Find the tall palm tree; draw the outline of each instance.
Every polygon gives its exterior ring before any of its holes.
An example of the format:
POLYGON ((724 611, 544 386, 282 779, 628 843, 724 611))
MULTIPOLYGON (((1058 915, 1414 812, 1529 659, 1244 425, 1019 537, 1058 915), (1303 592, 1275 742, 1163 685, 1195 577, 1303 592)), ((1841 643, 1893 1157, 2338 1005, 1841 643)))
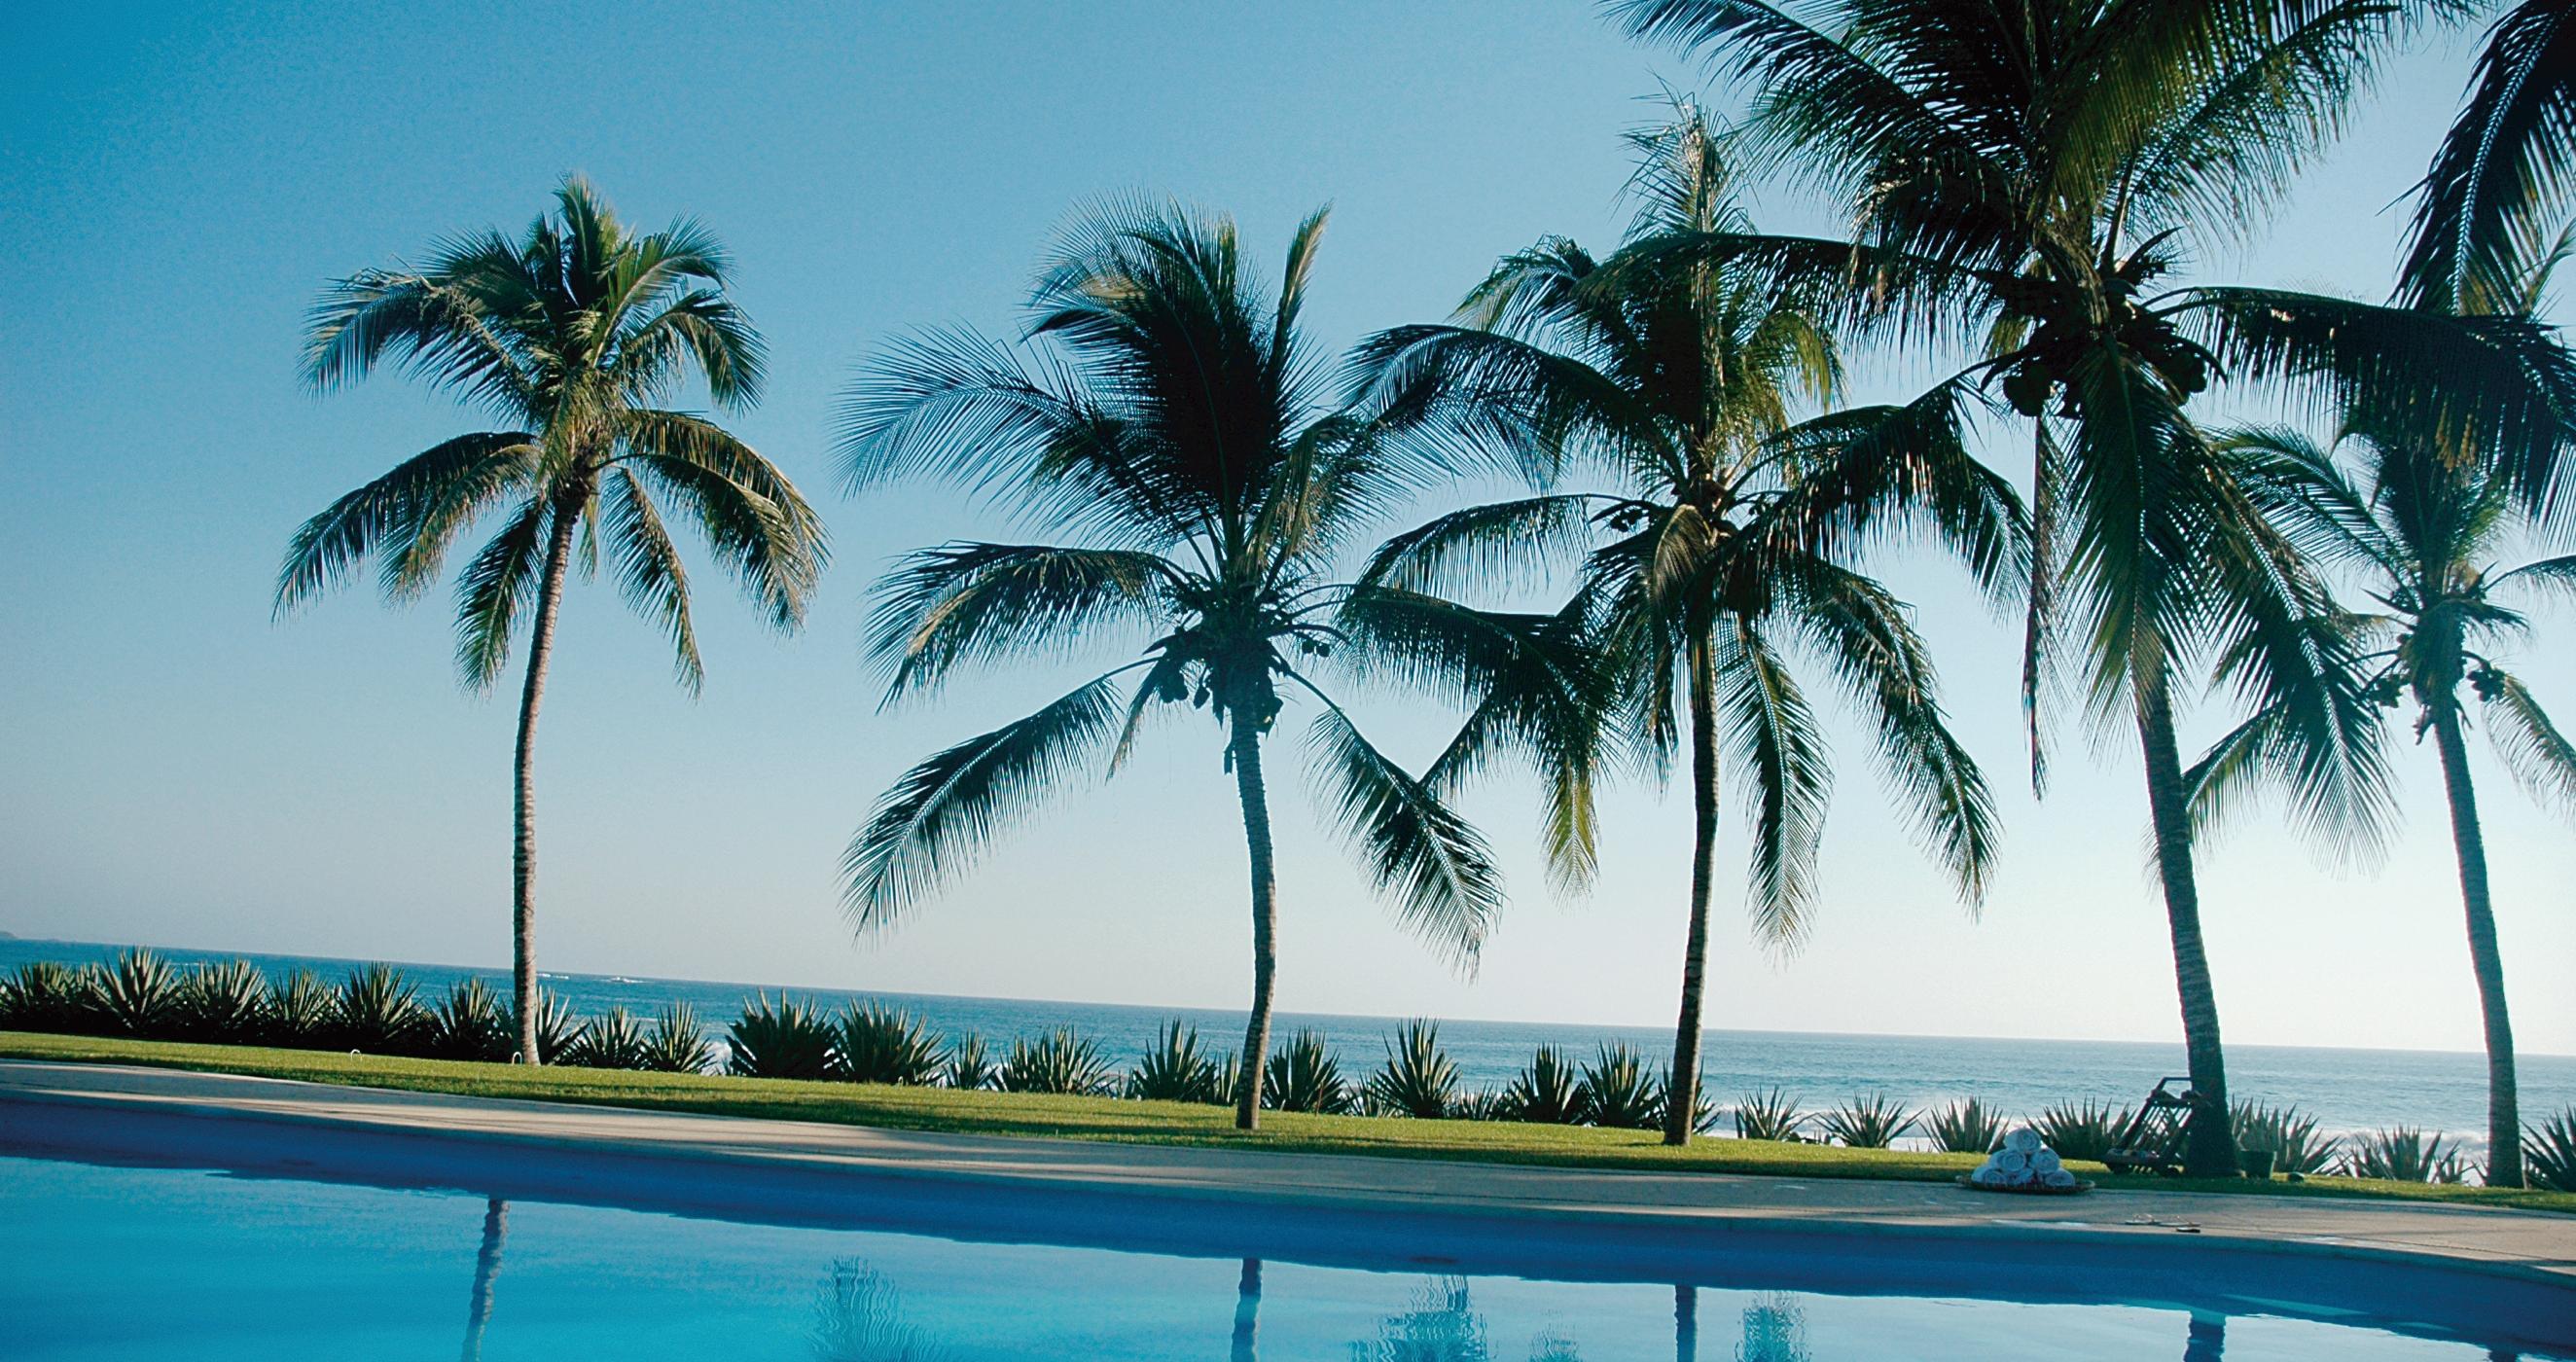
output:
POLYGON ((2312 621, 2324 595, 2289 543, 2261 519, 2184 407, 2217 376, 2290 390, 2439 443, 2475 435, 2530 454, 2521 486, 2537 502, 2568 477, 2576 362, 2527 319, 2442 316, 2273 289, 2156 286, 2185 263, 2185 241, 2244 231, 2336 129, 2353 93, 2424 6, 2363 0, 2000 0, 1830 0, 1792 15, 1759 0, 1620 0, 1611 7, 1631 33, 1705 52, 1750 89, 1755 145, 1850 210, 1852 241, 1717 234, 1678 249, 1845 283, 1854 318, 1893 322, 1908 336, 1968 339, 1985 355, 1951 382, 1992 383, 2031 426, 2035 488, 2024 693, 2031 719, 2034 786, 2045 785, 2041 706, 2061 641, 2078 648, 2092 718, 2127 717, 2142 754, 2196 1109, 2187 1163, 2199 1175, 2233 1176, 2222 1038, 2203 937, 2175 714, 2204 662, 2231 655, 2259 703, 2295 702, 2305 809, 2365 841, 2383 816, 2365 698, 2340 691, 2312 621))
POLYGON ((1570 241, 1553 239, 1504 260, 1461 308, 1462 324, 1401 327, 1370 339, 1360 359, 1391 425, 1504 443, 1526 467, 1589 462, 1614 478, 1608 491, 1558 492, 1447 514, 1386 544, 1363 580, 1426 592, 1465 585, 1497 568, 1540 567, 1553 550, 1588 545, 1572 613, 1590 622, 1627 703, 1627 726, 1664 770, 1686 730, 1695 827, 1680 1005, 1665 1116, 1665 1142, 1685 1145, 1694 1127, 1722 779, 1738 783, 1753 817, 1752 905, 1761 934, 1792 944, 1807 928, 1831 771, 1793 656, 1805 652, 1876 726, 1881 767, 1969 901, 1982 895, 1997 836, 1992 805, 1978 768, 1945 727, 1930 660, 1899 598, 1851 565, 1857 549, 1910 519, 1930 523, 1993 583, 2016 570, 2025 539, 2020 504, 2006 483, 1977 464, 1960 441, 1968 391, 1954 385, 1906 408, 1856 408, 1797 423, 1790 415, 1802 396, 1832 397, 1840 368, 1835 345, 1812 311, 1763 271, 1677 256, 1673 241, 1749 231, 1711 127, 1687 105, 1671 124, 1636 134, 1638 217, 1622 250, 1600 262, 1570 241))
POLYGON ((2461 112, 2442 142, 2418 192, 2413 232, 2397 292, 2402 301, 2452 312, 2499 312, 2541 257, 2576 196, 2576 0, 2525 0, 2505 12, 2490 29, 2461 112))
MULTIPOLYGON (((1274 996, 1277 895, 1264 743, 1291 698, 1320 708, 1308 741, 1337 820, 1406 923, 1459 962, 1471 964, 1502 898, 1485 841, 1445 804, 1442 789, 1556 709, 1589 704, 1580 643, 1569 621, 1466 610, 1408 592, 1336 584, 1329 569, 1356 529, 1422 487, 1439 469, 1319 399, 1317 365, 1297 326, 1325 214, 1299 226, 1273 298, 1246 269, 1231 221, 1169 206, 1110 205, 1073 233, 1037 282, 1025 355, 958 330, 901 346, 851 394, 841 449, 855 485, 929 472, 995 492, 1045 527, 1081 537, 1077 545, 953 543, 915 553, 882 585, 871 649, 890 669, 889 703, 938 688, 960 664, 1055 654, 1087 636, 1130 628, 1143 652, 1031 715, 930 756, 887 792, 846 853, 846 906, 861 931, 882 928, 912 908, 1000 832, 1086 765, 1114 774, 1154 710, 1187 702, 1219 721, 1240 807, 1250 870, 1253 982, 1237 1099, 1237 1125, 1256 1128, 1274 996), (1404 680, 1449 686, 1477 706, 1434 777, 1417 779, 1376 749, 1307 669, 1336 650, 1404 680)), ((1562 862, 1579 867, 1590 846, 1588 822, 1555 836, 1562 862)), ((1587 808, 1573 768, 1552 807, 1587 808)))
MULTIPOLYGON (((2496 460, 2464 460, 2414 444, 2348 429, 2337 445, 2355 451, 2357 480, 2326 449, 2289 428, 2254 428, 2231 433, 2226 446, 2266 467, 2277 516, 2318 553, 2358 568, 2382 610, 2337 621, 2362 643, 2350 661, 2362 687, 2390 707, 2412 700, 2417 738, 2432 734, 2443 771, 2489 1062, 2489 1185, 2521 1186, 2520 1123, 2512 1036, 2484 846, 2465 738, 2464 685, 2477 696, 2496 752, 2525 787, 2576 810, 2576 746, 2555 726, 2527 685, 2495 660, 2495 645, 2528 629, 2526 616, 2505 603, 2514 591, 2576 593, 2576 555, 2548 558, 2498 573, 2494 561, 2507 547, 2516 520, 2511 471, 2496 460)), ((2217 817, 2238 790, 2261 780, 2282 715, 2268 706, 2225 735, 2192 772, 2196 814, 2217 817)))
POLYGON ((708 232, 688 219, 648 235, 628 232, 595 189, 575 177, 559 187, 555 215, 539 218, 515 241, 493 229, 443 242, 426 265, 370 269, 331 285, 314 310, 303 362, 307 382, 324 391, 360 381, 388 358, 494 417, 500 428, 452 437, 337 500, 294 534, 276 588, 276 609, 285 613, 344 580, 371 554, 381 555, 380 586, 391 601, 415 599, 436 580, 450 545, 474 520, 498 512, 501 526, 457 577, 457 663, 469 687, 487 690, 501 675, 523 617, 529 638, 514 751, 514 1000, 521 1062, 541 1063, 533 940, 535 852, 533 745, 564 585, 574 567, 594 573, 603 540, 623 595, 670 635, 679 682, 695 694, 704 676, 691 621, 688 577, 654 495, 679 508, 779 629, 797 628, 827 552, 824 526, 783 473, 743 442, 705 417, 663 405, 693 372, 719 407, 740 411, 756 401, 764 371, 760 338, 727 294, 728 255, 708 232))

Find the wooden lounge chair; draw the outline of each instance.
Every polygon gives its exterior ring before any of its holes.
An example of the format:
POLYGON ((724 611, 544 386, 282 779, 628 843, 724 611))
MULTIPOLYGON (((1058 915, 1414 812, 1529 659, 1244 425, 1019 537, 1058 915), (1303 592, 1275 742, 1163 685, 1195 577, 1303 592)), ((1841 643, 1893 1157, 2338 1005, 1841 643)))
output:
POLYGON ((2114 1171, 2179 1173, 2184 1169, 2190 1121, 2203 1104, 2197 1092, 2189 1088, 2188 1076, 2162 1077, 2104 1156, 2104 1163, 2114 1171))

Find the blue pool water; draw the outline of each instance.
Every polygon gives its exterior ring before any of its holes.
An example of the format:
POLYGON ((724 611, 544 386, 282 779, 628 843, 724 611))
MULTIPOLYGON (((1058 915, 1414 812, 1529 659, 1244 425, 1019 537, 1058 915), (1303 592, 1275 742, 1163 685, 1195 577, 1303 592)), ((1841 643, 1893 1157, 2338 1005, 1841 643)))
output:
POLYGON ((1751 1242, 1718 1257, 1673 1252, 1670 1272, 1638 1271, 1657 1254, 1539 1242, 1557 1231, 1529 1222, 1493 1242, 1496 1259, 1554 1263, 1547 1272, 1508 1273, 1451 1256, 1456 1236, 1385 1215, 1275 1230, 1284 1250, 1262 1251, 1259 1216, 1242 1252, 1150 1252, 1153 1242, 1191 1235, 1189 1209, 1092 1207, 1076 1232, 967 1189, 891 1195, 914 1218, 954 1197, 961 1227, 950 1234, 779 1207, 769 1218, 651 1212, 572 1198, 334 1183, 48 1158, 0 1157, 0 1356, 31 1362, 183 1356, 193 1359, 749 1359, 850 1362, 1049 1358, 1496 1362, 1671 1358, 1706 1362, 2182 1358, 2187 1362, 2552 1357, 2547 1307, 2432 1326, 2409 1323, 2457 1286, 2378 1287, 2368 1311, 2298 1305, 2299 1280, 2243 1267, 2208 1273, 2117 1263, 2065 1274, 2041 1259, 1881 1267, 1751 1242), (2071 1301, 2065 1282, 2092 1281, 2071 1301))

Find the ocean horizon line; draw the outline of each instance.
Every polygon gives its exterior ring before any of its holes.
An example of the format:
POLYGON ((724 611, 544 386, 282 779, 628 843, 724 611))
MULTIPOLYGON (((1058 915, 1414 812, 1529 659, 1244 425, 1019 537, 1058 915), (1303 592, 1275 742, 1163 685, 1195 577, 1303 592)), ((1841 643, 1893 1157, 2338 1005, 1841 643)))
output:
MULTIPOLYGON (((1243 1006, 1139 1002, 949 993, 841 984, 777 983, 590 970, 539 969, 539 978, 575 978, 644 985, 665 984, 704 989, 741 989, 746 995, 822 992, 967 1004, 1109 1009, 1146 1013, 1240 1013, 1243 1006)), ((509 966, 220 947, 0 934, 0 941, 19 946, 60 946, 109 951, 140 949, 205 956, 339 962, 354 965, 380 963, 394 968, 508 975, 509 966)), ((2055 1042, 2180 1050, 2181 1034, 2161 1039, 2097 1036, 1874 1031, 1707 1026, 1707 1035, 1928 1042, 2055 1042)), ((1619 1032, 1670 1030, 1670 1020, 1626 1022, 1455 1015, 1427 1017, 1434 1022, 1481 1026, 1538 1027, 1619 1032)), ((2230 1040, 2230 1050, 2484 1057, 2479 1050, 2447 1047, 2344 1046, 2230 1040)), ((1354 1023, 1399 1023, 1426 1014, 1350 1012, 1282 1007, 1279 1016, 1354 1023)), ((2524 1048, 2519 1053, 2532 1058, 2576 1058, 2568 1053, 2524 1048)))

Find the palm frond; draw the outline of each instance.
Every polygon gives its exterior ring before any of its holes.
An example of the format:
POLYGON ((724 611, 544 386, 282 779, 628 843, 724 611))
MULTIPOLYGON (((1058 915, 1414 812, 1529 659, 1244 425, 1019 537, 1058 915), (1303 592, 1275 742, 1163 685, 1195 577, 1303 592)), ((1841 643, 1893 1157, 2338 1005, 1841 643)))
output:
POLYGON ((1111 736, 1119 710, 1112 681, 1130 667, 1104 674, 1029 716, 946 749, 917 765, 881 798, 868 824, 852 839, 843 859, 844 907, 860 931, 881 930, 942 885, 969 860, 1063 787, 1111 736))
POLYGON ((1750 624, 1740 618, 1713 639, 1721 743, 1750 807, 1753 846, 1750 897, 1758 934, 1776 947, 1795 947, 1808 931, 1824 819, 1831 785, 1831 768, 1811 710, 1784 662, 1750 624))
POLYGON ((1503 900, 1498 876, 1483 838, 1428 788, 1372 746, 1338 705, 1307 683, 1325 708, 1310 730, 1308 741, 1332 818, 1340 824, 1382 892, 1391 895, 1400 919, 1464 970, 1471 970, 1503 900))
POLYGON ((890 669, 888 700, 937 686, 956 665, 1057 649, 1082 641, 1086 628, 1155 621, 1169 609, 1175 570, 1159 556, 1131 550, 982 543, 953 543, 910 553, 879 585, 869 628, 868 652, 890 669))
POLYGON ((390 599, 413 597, 433 580, 456 533, 505 494, 527 483, 537 451, 531 435, 516 431, 469 434, 444 441, 343 497, 303 524, 292 538, 278 577, 274 608, 283 615, 342 581, 369 554, 383 551, 382 587, 390 599))
POLYGON ((2524 505, 2547 524, 2576 513, 2576 355, 2558 342, 2551 329, 2527 318, 2454 316, 2277 290, 2207 287, 2188 291, 2170 309, 2240 378, 2274 382, 2376 438, 2433 450, 2500 450, 2524 505))
POLYGON ((740 440, 704 419, 673 411, 643 410, 629 413, 623 434, 628 462, 691 511, 715 553, 781 630, 799 625, 829 554, 828 537, 820 517, 780 470, 740 440))
POLYGON ((599 520, 610 542, 621 592, 631 606, 653 617, 671 638, 679 681, 694 695, 702 688, 704 674, 690 615, 686 569, 646 489, 630 470, 617 467, 604 481, 599 520))
POLYGON ((1883 778, 1914 826, 1917 836, 1948 870, 1971 907, 1981 902, 1998 857, 2001 829, 1992 796, 1975 761, 1948 727, 1928 649, 1906 619, 1906 607, 1882 586, 1858 574, 1810 559, 1783 576, 1784 594, 1795 594, 1797 608, 1784 612, 1817 647, 1877 730, 1878 756, 1883 778))
POLYGON ((2570 812, 2576 812, 2576 744, 2557 728, 2525 684, 2517 678, 2500 674, 2492 696, 2485 704, 2490 739, 2511 774, 2536 799, 2570 812))
POLYGON ((508 660, 514 624, 537 594, 558 510, 548 501, 529 501, 501 528, 457 577, 458 612, 456 653, 459 669, 468 685, 478 690, 489 688, 508 660))
POLYGON ((2568 168, 2576 163, 2576 17, 2562 0, 2523 0, 2496 20, 2480 53, 2464 105, 2418 188, 2411 243, 2400 271, 2399 297, 2444 312, 2512 311, 2528 266, 2543 253, 2576 184, 2568 168))

